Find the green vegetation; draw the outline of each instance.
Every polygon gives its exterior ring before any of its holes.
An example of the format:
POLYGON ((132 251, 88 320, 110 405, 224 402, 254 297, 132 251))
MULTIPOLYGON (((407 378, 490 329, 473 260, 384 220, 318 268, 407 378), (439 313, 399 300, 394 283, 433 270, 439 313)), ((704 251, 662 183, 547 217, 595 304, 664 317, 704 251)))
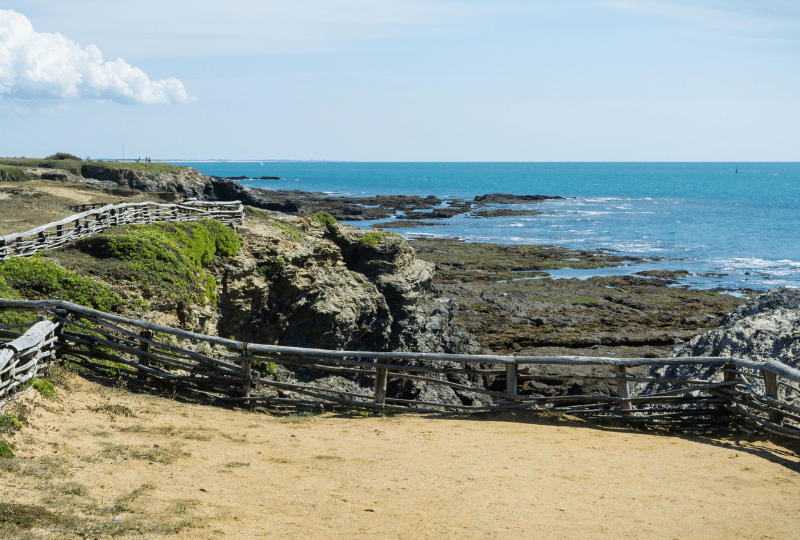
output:
POLYGON ((84 161, 73 155, 65 153, 58 153, 46 158, 0 158, 0 164, 15 167, 61 169, 76 175, 92 178, 104 170, 125 170, 156 173, 173 173, 188 169, 188 167, 163 163, 131 162, 112 162, 84 161))
MULTIPOLYGON (((7 298, 23 298, 28 299, 59 298, 89 307, 105 311, 116 309, 122 302, 119 296, 115 295, 108 286, 87 277, 83 277, 38 256, 28 258, 16 257, 0 263, 0 296, 7 298)), ((6 313, 1 320, 8 321, 11 313, 6 313)))
POLYGON ((195 223, 169 223, 149 225, 132 225, 112 228, 102 234, 77 241, 74 248, 92 258, 65 257, 65 264, 102 276, 108 281, 125 280, 153 289, 152 293, 171 298, 179 305, 183 304, 185 309, 190 302, 204 302, 206 298, 212 302, 216 302, 214 291, 216 283, 212 276, 204 274, 203 267, 209 264, 215 256, 234 257, 241 245, 241 240, 233 229, 210 219, 195 223))
POLYGON ((5 182, 22 182, 30 180, 29 176, 26 174, 22 168, 12 167, 0 167, 0 181, 5 182))
POLYGON ((103 449, 98 456, 114 459, 136 459, 150 461, 155 463, 172 464, 179 458, 192 456, 190 453, 182 451, 179 447, 174 445, 168 448, 158 447, 133 447, 129 445, 119 445, 108 443, 101 443, 103 449))
POLYGON ((301 242, 304 234, 293 225, 276 220, 271 223, 281 229, 282 229, 283 233, 297 242, 301 242))
POLYGON ((284 269, 286 263, 282 256, 279 256, 276 261, 264 265, 259 268, 259 272, 266 278, 272 281, 276 280, 281 276, 284 269))
POLYGON ((329 231, 337 221, 333 216, 326 212, 318 212, 311 215, 310 219, 319 223, 326 227, 329 231))
POLYGON ((400 235, 392 232, 375 231, 373 232, 369 232, 363 235, 359 242, 362 244, 368 244, 370 245, 383 244, 387 237, 400 237, 400 235))
POLYGON ((51 381, 46 379, 32 378, 26 385, 26 387, 32 387, 39 391, 44 396, 52 399, 56 396, 56 392, 51 381))
POLYGON ((257 218, 265 220, 271 220, 272 218, 266 211, 249 206, 245 205, 244 208, 245 214, 248 216, 257 218))
POLYGON ((5 414, 0 416, 0 433, 10 433, 14 431, 22 429, 24 423, 17 415, 13 414, 5 414))
MULTIPOLYGON (((5 441, 0 440, 0 458, 6 458, 11 459, 16 458, 11 448, 10 444, 5 441)), ((2 517, 0 517, 0 522, 2 522, 2 517)))
POLYGON ((81 158, 68 153, 59 152, 53 155, 47 157, 46 160, 74 160, 81 161, 81 158))
POLYGON ((274 375, 276 370, 274 362, 270 361, 259 361, 255 360, 257 361, 253 361, 251 365, 253 370, 259 372, 262 377, 269 375, 274 375))

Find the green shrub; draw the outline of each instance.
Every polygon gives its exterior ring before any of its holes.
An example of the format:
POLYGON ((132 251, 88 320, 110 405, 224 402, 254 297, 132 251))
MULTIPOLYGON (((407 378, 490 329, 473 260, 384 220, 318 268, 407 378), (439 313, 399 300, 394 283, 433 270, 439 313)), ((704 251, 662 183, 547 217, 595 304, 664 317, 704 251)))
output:
POLYGON ((397 233, 376 231, 374 232, 369 232, 363 235, 359 243, 373 245, 380 244, 384 243, 385 239, 392 236, 399 237, 397 233))
POLYGON ((9 182, 22 182, 30 180, 30 179, 23 169, 19 168, 3 167, 0 170, 0 181, 9 182))
POLYGON ((0 440, 0 458, 8 458, 12 459, 16 457, 15 456, 11 449, 10 444, 5 441, 0 440))
POLYGON ((88 277, 84 277, 37 256, 28 258, 16 257, 0 263, 0 277, 4 278, 4 284, 14 290, 18 296, 28 299, 59 298, 104 311, 115 309, 120 305, 121 299, 107 286, 88 277))
POLYGON ((337 220, 333 216, 326 212, 318 212, 311 215, 310 219, 319 223, 325 226, 329 231, 333 225, 337 223, 337 220))
POLYGON ((56 396, 56 392, 51 381, 45 379, 33 378, 25 385, 28 387, 32 387, 39 391, 44 396, 52 399, 56 396))
POLYGON ((14 431, 22 429, 23 423, 17 415, 11 414, 6 414, 4 415, 0 415, 0 433, 10 433, 14 431))
POLYGON ((281 255, 275 262, 269 263, 264 265, 259 268, 259 272, 266 278, 273 281, 278 278, 279 278, 283 271, 285 265, 285 261, 281 255))
POLYGON ((81 161, 81 158, 68 153, 59 152, 44 159, 51 160, 72 160, 81 161))
MULTIPOLYGON (((178 304, 207 299, 215 303, 214 289, 217 285, 212 275, 204 275, 202 268, 213 261, 214 256, 235 256, 241 245, 241 240, 232 228, 211 220, 204 220, 197 223, 169 223, 149 225, 132 225, 110 229, 102 234, 76 242, 76 248, 90 254, 98 260, 111 260, 111 263, 93 265, 92 270, 111 279, 132 281, 144 286, 156 287, 162 296, 175 298, 178 304)), ((73 263, 79 265, 89 265, 89 260, 73 263)))

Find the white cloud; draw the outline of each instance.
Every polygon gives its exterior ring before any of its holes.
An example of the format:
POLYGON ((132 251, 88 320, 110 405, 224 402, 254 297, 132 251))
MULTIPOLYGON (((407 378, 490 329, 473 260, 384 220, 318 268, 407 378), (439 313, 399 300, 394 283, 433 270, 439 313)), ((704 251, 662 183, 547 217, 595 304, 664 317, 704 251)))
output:
POLYGON ((120 58, 115 61, 104 61, 100 50, 94 45, 83 47, 58 33, 39 33, 34 30, 30 21, 23 15, 14 11, 0 9, 0 94, 26 98, 101 98, 119 102, 151 104, 174 103, 185 103, 195 100, 188 95, 181 82, 175 78, 153 81, 141 70, 130 65, 120 58))

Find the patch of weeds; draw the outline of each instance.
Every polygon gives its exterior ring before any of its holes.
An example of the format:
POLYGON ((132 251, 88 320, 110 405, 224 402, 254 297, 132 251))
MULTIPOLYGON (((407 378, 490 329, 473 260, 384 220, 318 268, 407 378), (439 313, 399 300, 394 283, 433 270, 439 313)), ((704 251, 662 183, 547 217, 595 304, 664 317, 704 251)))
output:
POLYGON ((338 222, 333 216, 326 212, 318 212, 311 215, 310 219, 319 223, 326 227, 330 231, 333 226, 338 222))
POLYGON ((263 210, 259 209, 249 206, 245 205, 244 208, 245 214, 249 216, 265 220, 271 220, 272 218, 269 213, 263 210))
POLYGON ((259 371, 260 375, 264 377, 270 375, 274 375, 276 371, 275 363, 271 361, 260 361, 256 360, 251 363, 253 371, 259 371))
POLYGON ((15 414, 5 414, 0 416, 0 433, 10 433, 14 431, 20 430, 24 426, 24 422, 15 414))
POLYGON ((342 457, 337 456, 327 455, 319 455, 314 457, 315 459, 320 460, 326 460, 343 461, 342 457))
POLYGON ((29 181, 30 177, 25 173, 24 169, 15 167, 0 167, 0 181, 5 182, 22 182, 29 181))
POLYGON ((35 459, 24 459, 18 458, 13 461, 13 471, 22 476, 34 477, 41 480, 48 480, 57 477, 65 477, 68 473, 67 469, 68 463, 63 457, 43 457, 35 459))
POLYGON ((282 230, 285 235, 291 238, 297 242, 301 242, 303 237, 303 233, 294 226, 290 224, 275 220, 271 224, 276 226, 282 230))
POLYGON ((5 532, 9 533, 15 530, 29 530, 35 527, 39 528, 45 526, 60 526, 62 527, 74 525, 75 519, 70 517, 64 516, 51 512, 44 507, 31 505, 12 503, 0 503, 0 523, 5 532))
POLYGON ((248 462, 240 462, 234 461, 232 462, 226 463, 225 466, 229 468, 245 468, 249 466, 251 464, 248 462))
POLYGON ((400 235, 396 233, 390 232, 375 231, 373 232, 369 232, 363 235, 360 240, 360 244, 367 244, 372 245, 383 244, 387 238, 392 237, 400 237, 400 235))
POLYGON ((37 390, 43 395, 48 398, 52 399, 56 397, 56 392, 51 381, 46 379, 33 378, 24 386, 28 387, 32 387, 37 390))
POLYGON ((215 292, 216 283, 212 275, 204 273, 203 267, 212 262, 215 256, 230 257, 237 253, 241 245, 241 239, 232 228, 212 220, 205 220, 195 223, 167 223, 148 225, 131 225, 112 228, 101 234, 75 242, 75 249, 63 254, 64 264, 87 273, 93 273, 108 281, 131 281, 152 295, 157 293, 162 298, 171 298, 186 311, 190 302, 216 302, 215 292))
POLYGON ((0 440, 0 458, 12 459, 16 457, 11 448, 10 444, 6 441, 0 440))
POLYGON ((94 412, 104 412, 108 414, 113 417, 116 416, 120 416, 131 417, 135 418, 137 416, 127 407, 122 405, 114 404, 104 404, 88 409, 94 412))
POLYGON ((133 502, 142 495, 147 492, 156 489, 152 484, 144 484, 135 489, 130 493, 117 498, 115 504, 110 510, 114 513, 129 510, 128 505, 133 502))
POLYGON ((316 416, 316 414, 309 412, 303 412, 301 413, 293 414, 277 418, 276 421, 279 423, 289 424, 298 423, 304 422, 310 420, 316 416))
POLYGON ((565 299, 565 301, 574 304, 592 304, 597 302, 597 298, 588 296, 579 296, 577 297, 570 297, 565 299))
POLYGON ((0 275, 6 284, 20 296, 26 299, 59 298, 102 311, 112 311, 121 306, 122 300, 109 287, 90 278, 81 276, 74 272, 63 268, 50 261, 37 256, 31 257, 15 257, 0 263, 0 275))
POLYGON ((181 436, 185 439, 201 441, 208 441, 212 438, 210 435, 203 433, 200 430, 188 428, 181 431, 181 436))
POLYGON ((286 263, 283 257, 279 256, 275 261, 268 263, 264 265, 259 268, 259 273, 267 279, 273 281, 279 278, 282 274, 286 263))
POLYGON ((121 432, 132 433, 144 433, 162 436, 178 436, 187 439, 202 441, 206 441, 211 439, 211 437, 194 428, 177 428, 173 426, 166 426, 146 427, 138 423, 137 425, 125 427, 120 429, 121 432))
POLYGON ((169 448, 165 448, 155 445, 151 448, 145 447, 133 447, 129 445, 120 445, 108 443, 103 443, 103 449, 99 455, 103 457, 114 459, 135 459, 151 461, 155 463, 172 464, 179 458, 184 457, 188 457, 192 454, 182 451, 178 446, 173 446, 169 448))
POLYGON ((358 409, 354 409, 350 410, 350 414, 354 416, 363 417, 370 417, 374 415, 374 411, 364 408, 356 408, 358 409))
POLYGON ((87 487, 81 484, 71 482, 61 486, 62 493, 69 495, 80 496, 85 496, 88 492, 87 487))

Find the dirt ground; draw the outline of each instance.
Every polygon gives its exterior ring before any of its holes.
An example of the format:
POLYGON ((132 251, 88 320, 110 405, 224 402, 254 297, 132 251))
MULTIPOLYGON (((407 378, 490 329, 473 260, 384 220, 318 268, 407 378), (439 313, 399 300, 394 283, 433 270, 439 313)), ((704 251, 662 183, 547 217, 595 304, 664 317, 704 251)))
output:
POLYGON ((39 180, 20 183, 0 182, 0 235, 25 232, 36 227, 62 219, 76 213, 68 208, 72 205, 93 203, 114 204, 140 202, 151 200, 159 201, 159 194, 145 194, 125 189, 108 189, 85 184, 77 184, 39 180))
POLYGON ((33 391, 20 399, 28 404, 28 425, 11 437, 16 459, 0 458, 0 525, 6 538, 343 538, 504 539, 533 538, 800 538, 800 458, 794 450, 762 440, 692 438, 600 426, 556 417, 507 415, 479 417, 319 415, 285 417, 192 404, 100 385, 75 375, 68 375, 68 389, 60 387, 54 400, 33 391))

